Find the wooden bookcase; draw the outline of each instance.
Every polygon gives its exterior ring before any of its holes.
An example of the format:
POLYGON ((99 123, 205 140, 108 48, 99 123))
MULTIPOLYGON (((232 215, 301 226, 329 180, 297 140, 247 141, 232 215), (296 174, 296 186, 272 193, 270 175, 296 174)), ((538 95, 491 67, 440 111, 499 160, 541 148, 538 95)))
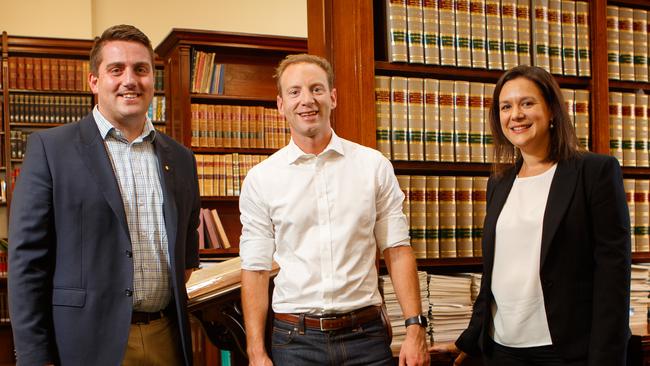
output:
MULTIPOLYGON (((173 29, 170 33, 156 48, 156 52, 162 59, 165 65, 168 134, 189 148, 197 155, 215 156, 229 154, 238 154, 269 155, 278 150, 273 148, 252 148, 226 147, 219 145, 212 147, 200 147, 192 144, 192 124, 192 104, 203 104, 219 106, 232 105, 276 109, 276 86, 273 77, 274 69, 280 60, 289 54, 307 52, 307 40, 299 38, 238 34, 209 31, 181 29, 173 29), (191 93, 192 54, 194 50, 215 54, 215 62, 225 65, 223 77, 223 94, 191 93)), ((202 208, 217 209, 227 236, 232 246, 227 249, 221 248, 201 249, 201 257, 230 257, 238 255, 241 227, 237 195, 201 196, 202 208)), ((195 350, 195 364, 221 365, 220 351, 203 336, 198 335, 197 340, 199 344, 195 350)), ((232 364, 243 364, 237 355, 233 355, 232 364)), ((193 332, 201 334, 201 330, 194 326, 193 332)))
MULTIPOLYGON (((457 80, 495 83, 503 71, 388 62, 387 56, 385 15, 383 11, 385 0, 361 0, 352 2, 343 0, 307 0, 309 51, 326 57, 332 62, 336 77, 335 83, 338 93, 338 108, 333 112, 334 127, 340 136, 370 147, 377 147, 374 80, 376 75, 419 77, 447 80, 457 80)), ((641 90, 647 94, 650 90, 650 83, 608 80, 607 29, 607 5, 613 5, 650 10, 650 3, 645 0, 588 0, 590 37, 591 77, 577 77, 555 76, 562 87, 590 90, 590 151, 609 155, 609 97, 607 93, 611 90, 634 92, 641 90)), ((393 164, 397 174, 430 175, 489 175, 489 164, 398 161, 393 164)), ((443 259, 418 259, 418 266, 430 272, 462 272, 470 268, 480 270, 481 258, 447 258, 443 259)), ((650 179, 650 169, 638 167, 623 167, 625 178, 650 179)), ((650 252, 634 252, 633 262, 650 262, 650 252)), ((441 359, 434 364, 451 364, 441 359)))
MULTIPOLYGON (((92 94, 87 87, 82 62, 87 61, 92 44, 91 40, 12 36, 3 31, 2 37, 2 120, 0 149, 1 159, 0 174, 6 183, 6 200, 0 203, 0 236, 7 238, 7 228, 12 189, 12 181, 18 174, 22 160, 21 156, 16 155, 17 150, 24 151, 24 140, 22 133, 63 124, 65 118, 72 120, 73 115, 85 115, 81 102, 93 104, 92 94), (54 65, 62 67, 56 75, 61 76, 56 84, 49 79, 49 88, 44 87, 44 77, 36 78, 34 69, 37 62, 40 75, 46 74, 41 67, 46 59, 48 67, 54 65), (53 103, 57 105, 57 110, 45 108, 53 103), (48 118, 53 116, 63 119, 55 122, 48 118), (56 65, 49 60, 57 60, 56 65)), ((0 364, 11 364, 15 363, 11 330, 9 322, 0 323, 0 364)), ((2 281, 1 292, 7 295, 6 276, 2 281)), ((53 76, 50 69, 49 77, 53 76)))
MULTIPOLYGON (((164 60, 167 83, 167 105, 171 136, 193 150, 195 154, 210 155, 235 154, 243 155, 248 154, 269 155, 277 150, 270 148, 246 148, 217 146, 213 147, 198 147, 192 145, 192 104, 251 106, 261 106, 273 110, 276 105, 276 86, 273 77, 274 69, 280 60, 289 54, 307 52, 307 40, 298 38, 241 34, 210 31, 182 29, 173 29, 170 33, 156 48, 156 53, 164 60), (223 92, 219 94, 191 93, 192 54, 194 50, 215 54, 214 62, 224 65, 223 82, 223 92)), ((202 256, 233 256, 238 254, 238 243, 241 230, 237 195, 202 196, 202 208, 217 209, 232 248, 201 249, 202 256)))
MULTIPOLYGON (((333 123, 338 135, 371 147, 376 147, 376 124, 374 94, 374 75, 418 77, 452 80, 474 81, 495 83, 504 71, 402 63, 389 63, 386 58, 383 1, 375 0, 363 0, 352 2, 340 0, 308 0, 309 52, 329 57, 334 67, 339 98, 339 104, 333 115, 333 123)), ((591 62, 591 77, 555 76, 562 87, 590 90, 590 151, 609 155, 609 144, 608 93, 610 88, 634 92, 640 89, 646 91, 650 90, 650 83, 613 81, 608 79, 607 60, 606 4, 650 9, 650 4, 641 0, 589 0, 589 14, 591 62)), ((489 164, 400 161, 393 163, 397 174, 439 175, 489 175, 489 164)), ((624 177, 650 178, 650 168, 624 167, 624 177)), ((420 265, 432 269, 449 265, 450 259, 427 259, 419 261, 420 265)), ((645 261, 650 259, 650 253, 633 253, 634 261, 645 261)), ((476 264, 476 258, 458 259, 457 264, 476 264)))

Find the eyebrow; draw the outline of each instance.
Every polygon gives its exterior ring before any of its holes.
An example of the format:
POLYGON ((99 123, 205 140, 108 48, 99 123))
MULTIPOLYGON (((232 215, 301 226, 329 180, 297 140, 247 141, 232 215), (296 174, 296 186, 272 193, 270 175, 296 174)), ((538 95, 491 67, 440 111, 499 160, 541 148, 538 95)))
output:
MULTIPOLYGON (((106 69, 109 69, 113 67, 118 67, 123 68, 126 64, 123 62, 113 62, 115 63, 110 63, 106 65, 106 69)), ((150 69, 152 68, 148 62, 136 62, 134 65, 134 67, 138 67, 145 66, 150 69)))

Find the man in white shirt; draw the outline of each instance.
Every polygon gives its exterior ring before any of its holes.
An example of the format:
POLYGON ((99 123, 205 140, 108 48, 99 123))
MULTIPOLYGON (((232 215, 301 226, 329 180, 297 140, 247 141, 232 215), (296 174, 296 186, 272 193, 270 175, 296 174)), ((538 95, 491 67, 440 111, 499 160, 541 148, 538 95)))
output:
POLYGON ((240 248, 242 263, 242 297, 247 339, 247 351, 251 365, 272 365, 264 344, 265 327, 268 307, 269 272, 273 259, 280 265, 280 271, 275 280, 272 305, 274 313, 271 357, 276 365, 318 365, 329 364, 364 365, 393 365, 390 340, 381 318, 380 307, 382 300, 378 290, 378 277, 375 265, 377 250, 382 251, 407 323, 407 334, 400 353, 400 365, 429 365, 425 336, 426 320, 422 316, 415 260, 410 247, 407 221, 402 211, 403 194, 399 187, 390 162, 377 151, 340 138, 331 130, 330 115, 337 103, 332 70, 328 61, 320 57, 305 54, 287 56, 276 69, 278 92, 277 101, 278 111, 288 120, 292 138, 289 144, 251 170, 244 182, 239 202, 243 227, 240 248))

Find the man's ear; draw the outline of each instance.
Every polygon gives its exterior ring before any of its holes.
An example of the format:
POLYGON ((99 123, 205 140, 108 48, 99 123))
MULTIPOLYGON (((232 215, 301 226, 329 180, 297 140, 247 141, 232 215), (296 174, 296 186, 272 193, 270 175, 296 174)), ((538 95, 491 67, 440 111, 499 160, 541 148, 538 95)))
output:
POLYGON ((279 114, 284 117, 283 106, 283 100, 280 94, 279 93, 276 97, 276 103, 279 114))
POLYGON ((335 109, 337 105, 337 92, 336 88, 333 88, 330 93, 330 95, 332 103, 331 105, 332 105, 331 109, 335 109))
POLYGON ((98 81, 98 77, 96 76, 92 73, 92 72, 88 74, 88 83, 92 92, 95 94, 97 94, 98 93, 98 89, 97 85, 98 81))

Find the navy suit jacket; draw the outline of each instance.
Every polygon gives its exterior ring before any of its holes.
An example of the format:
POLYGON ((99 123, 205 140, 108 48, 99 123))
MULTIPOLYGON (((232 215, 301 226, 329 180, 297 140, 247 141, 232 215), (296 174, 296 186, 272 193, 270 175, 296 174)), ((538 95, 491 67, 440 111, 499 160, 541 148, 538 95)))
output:
MULTIPOLYGON (((133 263, 131 253, 132 248, 122 200, 110 159, 93 117, 89 115, 77 123, 32 133, 28 140, 25 158, 12 200, 9 233, 9 270, 11 274, 8 281, 10 313, 19 365, 43 365, 45 360, 64 365, 118 365, 122 362, 128 338, 132 309, 133 263)), ((169 307, 178 322, 186 366, 192 363, 192 351, 186 307, 187 298, 183 270, 198 266, 198 227, 200 203, 195 160, 192 153, 167 136, 157 132, 154 141, 164 198, 164 216, 169 246, 171 282, 173 297, 169 307)))
MULTIPOLYGON (((585 153, 574 159, 559 162, 552 181, 543 220, 540 275, 547 319, 553 344, 560 356, 567 360, 581 360, 590 365, 625 365, 627 341, 630 335, 629 324, 630 267, 631 263, 629 214, 622 179, 622 173, 617 160, 613 157, 589 153, 585 153)), ((491 305, 494 300, 491 290, 491 279, 494 259, 495 233, 497 220, 509 194, 520 166, 519 164, 498 178, 491 177, 488 183, 487 204, 483 242, 483 274, 480 293, 474 305, 473 315, 469 325, 456 342, 457 347, 471 355, 489 351, 489 330, 492 322, 491 305)))

